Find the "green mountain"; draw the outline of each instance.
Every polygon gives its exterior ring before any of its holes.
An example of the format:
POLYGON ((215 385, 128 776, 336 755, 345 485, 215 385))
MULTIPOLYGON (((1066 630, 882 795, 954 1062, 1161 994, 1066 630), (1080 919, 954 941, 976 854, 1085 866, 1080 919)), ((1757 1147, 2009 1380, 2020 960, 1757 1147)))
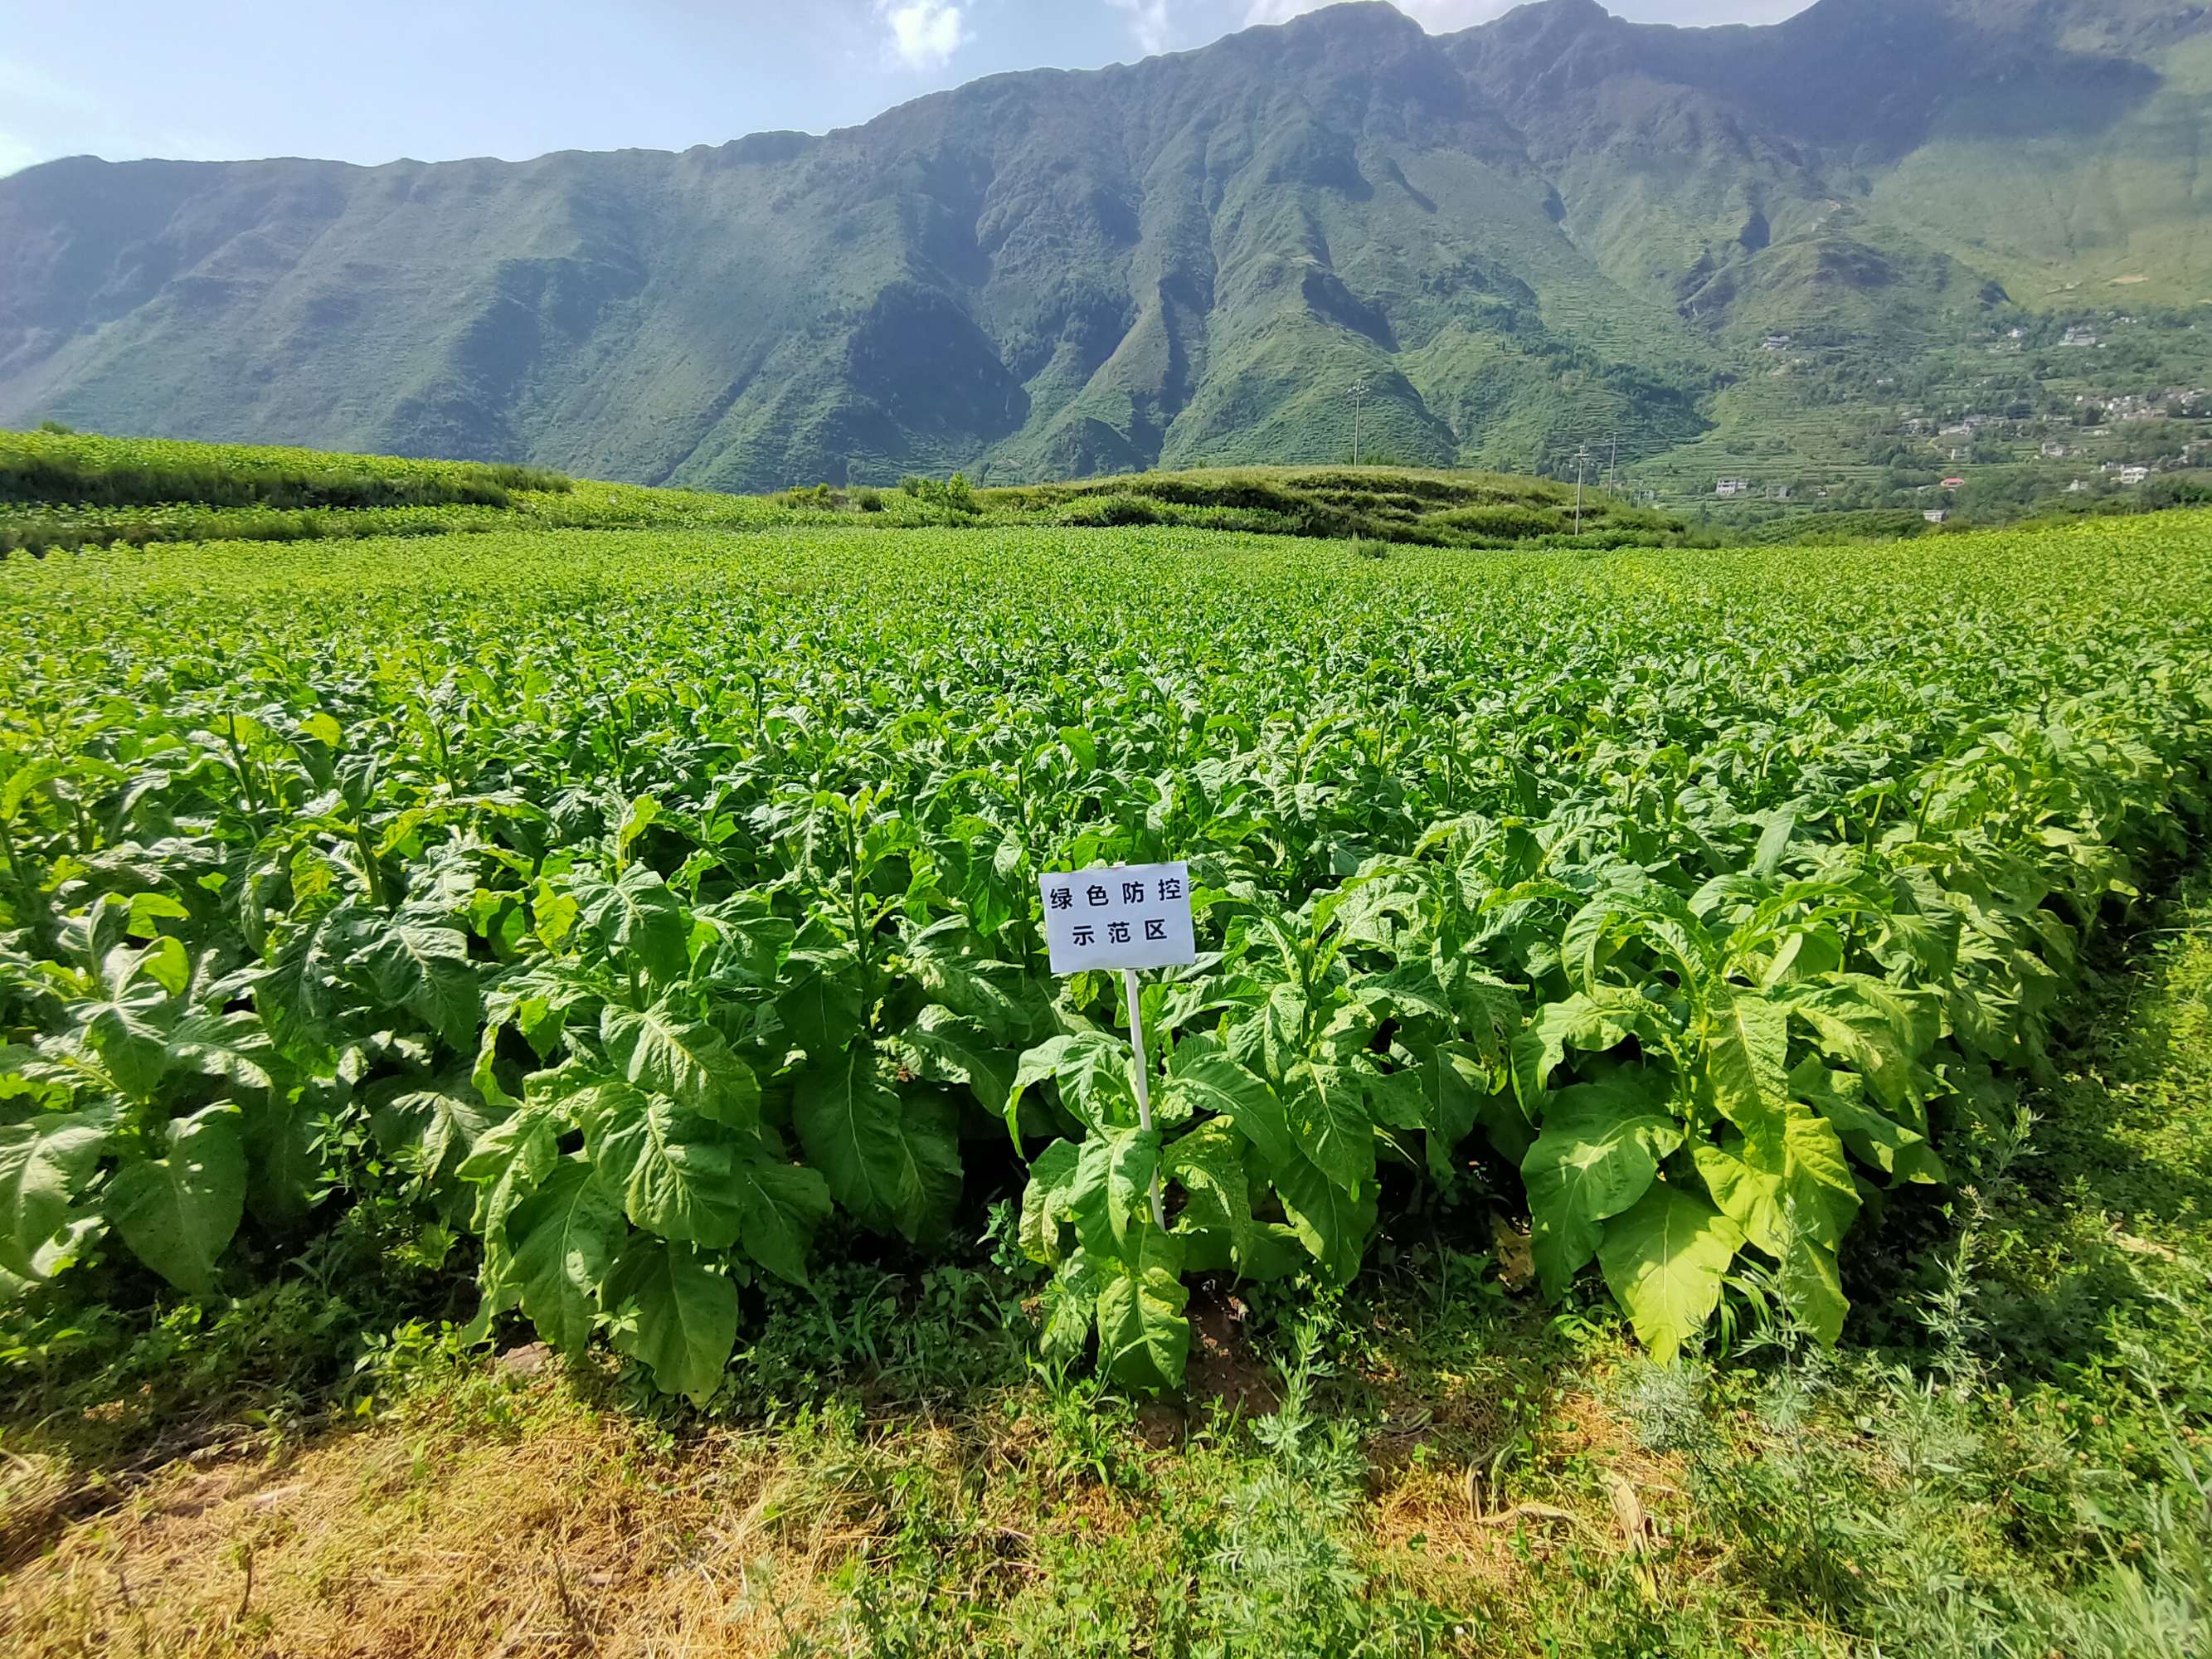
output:
MULTIPOLYGON (((739 489, 963 470, 997 483, 1167 466, 1342 460, 1358 422, 1370 459, 1553 471, 1585 440, 1636 461, 1649 483, 1725 461, 1739 432, 1812 432, 1800 417, 1965 351, 2033 311, 2193 306, 2206 295, 2206 219, 2195 191, 2212 105, 2212 15, 2171 0, 1829 0, 1769 28, 1675 29, 1623 23, 1590 0, 1546 0, 1462 34, 1433 37, 1386 4, 1350 4, 1131 67, 995 76, 823 137, 770 133, 684 152, 562 153, 525 163, 52 162, 0 181, 0 423, 48 417, 112 431, 530 462, 595 477, 739 489), (1773 337, 1818 337, 1821 373, 1774 386, 1773 337)), ((1789 435, 1793 461, 1844 467, 1875 435, 1789 435)), ((2171 328, 2177 362, 2194 346, 2193 317, 2171 328)))

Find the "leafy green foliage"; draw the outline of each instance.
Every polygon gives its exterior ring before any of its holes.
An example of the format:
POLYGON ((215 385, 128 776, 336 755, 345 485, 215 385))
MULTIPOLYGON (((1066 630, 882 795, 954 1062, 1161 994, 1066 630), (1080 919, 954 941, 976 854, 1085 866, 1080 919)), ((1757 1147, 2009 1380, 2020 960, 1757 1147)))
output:
MULTIPOLYGON (((1497 547, 1533 542, 1603 547, 1670 544, 1681 539, 1683 525, 1594 489, 1577 514, 1571 488, 1543 478, 1389 467, 1254 467, 1147 474, 1093 482, 976 490, 961 474, 945 483, 915 477, 896 496, 874 489, 787 490, 761 498, 575 481, 521 469, 241 446, 0 431, 0 554, 206 540, 294 541, 545 527, 729 527, 850 522, 861 514, 900 527, 1153 524, 1425 545, 1497 547)), ((590 889, 596 923, 619 927, 627 895, 609 895, 601 883, 590 889)))
POLYGON ((1849 1318, 1842 1261, 1899 1188, 1948 1182, 1947 1143, 2044 1066, 2082 944, 2202 809, 2211 665, 2206 523, 2186 518, 1881 555, 1617 556, 1567 563, 1419 552, 1377 564, 1327 546, 1167 532, 797 532, 788 544, 611 535, 179 555, 159 566, 113 554, 23 567, 0 608, 0 1289, 30 1300, 137 1278, 198 1295, 234 1288, 392 1182, 428 1225, 471 1238, 483 1322, 516 1310, 567 1352, 604 1334, 674 1393, 710 1395, 736 1346, 742 1301, 805 1294, 821 1260, 933 1251, 1022 1186, 1018 1248, 1043 1274, 1044 1346, 1150 1389, 1181 1376, 1194 1275, 1343 1285, 1401 1207, 1461 1192, 1470 1161, 1522 1176, 1546 1289, 1607 1286, 1655 1353, 1692 1346, 1729 1298, 1782 1297, 1803 1329, 1833 1342, 1849 1318), (1144 990, 1149 1129, 1117 982, 1049 975, 1035 910, 1039 870, 1188 856, 1201 958, 1144 990))

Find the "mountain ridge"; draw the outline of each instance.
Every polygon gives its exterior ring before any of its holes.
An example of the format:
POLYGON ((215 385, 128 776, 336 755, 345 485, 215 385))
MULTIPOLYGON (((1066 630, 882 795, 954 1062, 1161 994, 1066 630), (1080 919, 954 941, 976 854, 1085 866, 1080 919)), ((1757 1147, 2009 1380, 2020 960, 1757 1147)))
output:
MULTIPOLYGON (((644 483, 750 488, 964 469, 1004 482, 1209 462, 1331 460, 1349 453, 1356 380, 1365 439, 1411 462, 1537 468, 1592 431, 1654 455, 1711 429, 1713 397, 1745 373, 1747 340, 1812 321, 1881 341, 1962 327, 2082 256, 2075 247, 1992 249, 1929 219, 1913 168, 2036 106, 2081 125, 2073 152, 2179 100, 2155 130, 2197 138, 2212 82, 2203 8, 2124 0, 2107 9, 2052 0, 1825 0, 1781 24, 1692 31, 1623 22, 1591 0, 1543 0, 1471 30, 1433 36, 1385 3, 1367 0, 1126 66, 994 75, 823 135, 758 134, 682 151, 559 151, 524 162, 52 162, 0 181, 0 422, 42 418, 161 434, 526 461, 644 483), (1884 85, 1884 100, 1817 87, 1838 76, 1884 85), (2180 81, 2139 55, 2145 40, 2187 68, 2180 81)), ((2195 279, 2194 172, 2155 168, 2113 234, 2170 249, 2179 288, 2195 279)))

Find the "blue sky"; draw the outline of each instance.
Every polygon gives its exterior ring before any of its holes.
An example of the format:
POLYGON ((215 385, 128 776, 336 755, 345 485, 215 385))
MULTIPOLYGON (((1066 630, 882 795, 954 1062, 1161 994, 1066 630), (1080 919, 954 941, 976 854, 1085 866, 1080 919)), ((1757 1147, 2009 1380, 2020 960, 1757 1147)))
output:
MULTIPOLYGON (((781 127, 817 131, 858 122, 912 96, 1001 70, 1041 66, 1088 67, 1202 45, 1237 28, 1317 9, 1318 0, 633 0, 623 5, 556 0, 223 1, 212 6, 148 0, 56 5, 51 0, 0 0, 0 174, 60 155, 213 159, 304 155, 364 162, 483 155, 520 159, 559 149, 684 148, 781 127)), ((1687 23, 1770 21, 1802 9, 1807 0, 1607 0, 1616 12, 1644 21, 1687 23)), ((1467 27, 1509 9, 1503 0, 1398 0, 1432 30, 1467 27)))

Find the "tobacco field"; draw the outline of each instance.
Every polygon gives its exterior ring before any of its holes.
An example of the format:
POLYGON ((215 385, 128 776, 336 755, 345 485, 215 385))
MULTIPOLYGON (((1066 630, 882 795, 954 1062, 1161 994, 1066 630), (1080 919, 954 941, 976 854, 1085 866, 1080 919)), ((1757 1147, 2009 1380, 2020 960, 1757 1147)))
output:
POLYGON ((561 532, 295 545, 216 544, 7 561, 0 592, 0 1299, 204 1297, 270 1273, 371 1192, 451 1238, 450 1264, 481 1285, 478 1329, 518 1315, 562 1352, 606 1341, 672 1395, 715 1393, 764 1277, 801 1284, 830 1256, 925 1260, 1007 1204, 1023 1255, 1051 1271, 1035 1310, 1045 1353, 1153 1390, 1182 1377, 1194 1285, 1246 1279, 1346 1284, 1406 1218, 1486 1208, 1525 1229, 1546 1295, 1610 1298, 1660 1359, 1750 1314, 1778 1310, 1829 1344, 1848 1330, 1854 1257, 1898 1210, 1947 1191, 1946 1139, 2043 1073, 2090 935, 2118 920, 2201 822, 2212 705, 2212 518, 2178 516, 1876 549, 1548 554, 1387 550, 1175 530, 561 532), (1157 1125, 1140 1130, 1119 981, 1047 970, 1038 874, 1180 858, 1191 863, 1200 961, 1151 978, 1142 997, 1157 1125))

